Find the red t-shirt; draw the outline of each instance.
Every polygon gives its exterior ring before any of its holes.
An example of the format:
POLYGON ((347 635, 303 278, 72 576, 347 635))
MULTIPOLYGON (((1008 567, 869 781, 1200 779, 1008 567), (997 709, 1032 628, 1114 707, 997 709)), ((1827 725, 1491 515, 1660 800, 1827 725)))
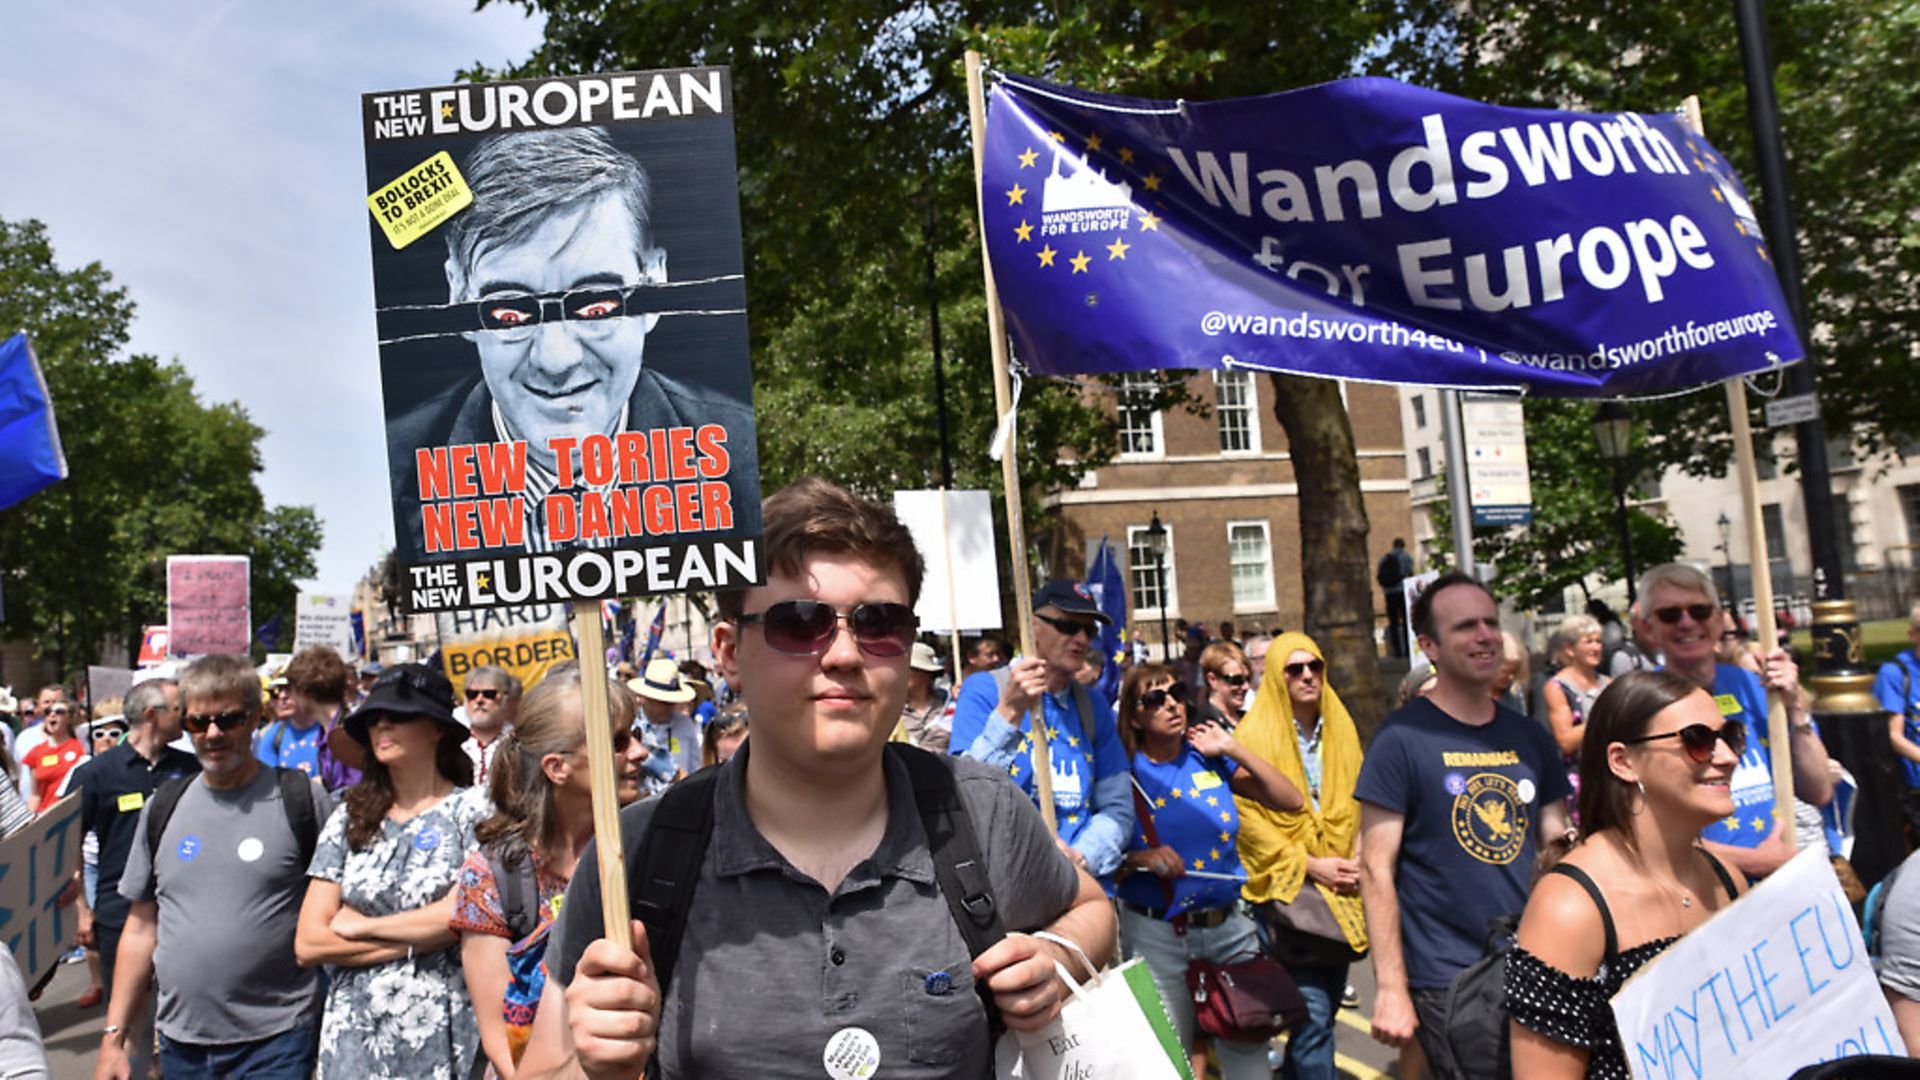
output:
POLYGON ((66 777, 84 758, 84 749, 78 738, 70 736, 66 741, 56 745, 45 744, 32 750, 26 765, 32 771, 36 795, 33 809, 36 814, 45 812, 58 800, 62 783, 66 777))

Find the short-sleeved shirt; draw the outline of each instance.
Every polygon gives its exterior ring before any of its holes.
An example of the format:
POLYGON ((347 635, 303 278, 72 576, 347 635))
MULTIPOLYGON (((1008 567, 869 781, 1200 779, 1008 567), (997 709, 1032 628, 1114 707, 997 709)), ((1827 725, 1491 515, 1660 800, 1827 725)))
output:
POLYGON ((109 927, 124 926, 130 902, 117 891, 132 847, 139 837, 140 812, 160 784, 177 777, 197 774, 201 768, 195 756, 162 746, 157 760, 150 761, 127 742, 98 755, 74 771, 72 784, 81 794, 82 829, 98 837, 98 874, 94 916, 97 922, 109 927))
POLYGON ((320 776, 320 750, 326 729, 324 724, 316 723, 303 728, 283 720, 276 720, 266 726, 255 738, 255 754, 266 765, 297 769, 310 776, 320 776))
POLYGON ((569 878, 552 872, 536 851, 531 854, 535 895, 530 897, 536 922, 530 934, 518 940, 513 940, 494 867, 485 850, 477 849, 468 855, 455 886, 454 912, 449 924, 455 932, 484 934, 509 939, 506 959, 509 979, 501 1005, 513 1061, 518 1062, 528 1041, 545 981, 543 960, 549 941, 548 932, 562 906, 569 878))
MULTIPOLYGON (((161 837, 156 860, 144 840, 149 807, 143 808, 119 888, 129 902, 157 902, 158 924, 154 964, 159 988, 156 1027, 171 1040, 199 1044, 225 1045, 263 1039, 313 1022, 320 1008, 318 971, 298 965, 293 948, 298 914, 306 893, 306 868, 273 769, 262 767, 253 780, 239 789, 214 789, 196 780, 183 793, 161 837)), ((317 782, 313 793, 317 817, 332 812, 332 800, 317 782)))
POLYGON ((699 725, 688 715, 676 713, 667 724, 656 724, 642 719, 639 724, 642 737, 650 754, 642 776, 645 795, 657 794, 670 786, 676 771, 690 775, 701 767, 702 735, 699 725))
POLYGON ((1571 791, 1557 747, 1546 729, 1516 712, 1496 705, 1492 722, 1478 726, 1461 723, 1422 696, 1388 716, 1367 753, 1356 785, 1355 798, 1405 816, 1395 876, 1409 988, 1446 988, 1457 973, 1481 957, 1490 919, 1518 913, 1525 905, 1534 869, 1539 810, 1566 798, 1571 791))
POLYGON ((1768 708, 1765 690, 1756 674, 1735 665, 1718 664, 1711 691, 1726 722, 1742 722, 1747 728, 1746 749, 1731 778, 1730 786, 1735 812, 1701 831, 1703 840, 1739 847, 1755 847, 1764 840, 1773 829, 1774 797, 1769 750, 1764 741, 1768 734, 1768 708))
MULTIPOLYGON (((1882 665, 1877 673, 1873 693, 1885 713, 1902 716, 1905 735, 1911 742, 1920 743, 1920 661, 1912 650, 1906 650, 1882 665)), ((1920 787, 1920 764, 1900 756, 1904 779, 1909 786, 1920 787)))
MULTIPOLYGON (((855 866, 832 894, 792 866, 759 832, 746 811, 743 783, 752 740, 717 774, 713 830, 663 1009, 657 1053, 664 1078, 817 1078, 828 1039, 850 1027, 865 1029, 878 1044, 878 1076, 976 1078, 989 1073, 992 1054, 984 1005, 973 985, 970 953, 939 886, 905 767, 890 752, 885 758, 889 823, 875 852, 855 866)), ((976 762, 951 763, 1003 923, 1009 931, 1029 931, 1048 925, 1073 905, 1079 879, 1032 804, 998 772, 976 762)), ((601 934, 602 914, 597 873, 575 873, 550 946, 548 973, 563 986, 571 981, 581 951, 601 934)), ((657 799, 624 808, 622 826, 629 875, 657 799)), ((591 867, 596 856, 590 843, 579 865, 591 867)))
MULTIPOLYGON (((1124 785, 1129 763, 1108 703, 1095 691, 1085 690, 1090 700, 1091 730, 1084 724, 1076 700, 1076 685, 1070 684, 1060 692, 1042 694, 1057 825, 1060 837, 1074 847, 1096 819, 1113 811, 1112 817, 1123 824, 1131 819, 1131 800, 1124 785), (1095 789, 1107 778, 1121 778, 1114 788, 1118 799, 1113 807, 1100 806, 1095 789)), ((950 753, 972 757, 1003 768, 1018 786, 1038 801, 1031 757, 1031 731, 1015 731, 996 713, 1000 700, 1000 680, 993 671, 976 673, 962 682, 955 708, 948 748, 950 753), (995 743, 995 750, 982 753, 982 741, 995 743), (1000 743, 1010 744, 1010 756, 999 748, 1000 743)), ((1115 829, 1108 842, 1116 853, 1125 840, 1124 829, 1115 829)), ((1084 848, 1099 875, 1111 871, 1084 848)))
MULTIPOLYGON (((1154 762, 1143 751, 1134 754, 1132 770, 1145 798, 1159 842, 1175 849, 1189 875, 1167 880, 1146 872, 1132 873, 1120 882, 1116 893, 1121 900, 1140 906, 1166 910, 1169 916, 1233 905, 1246 878, 1237 850, 1238 813, 1229 783, 1240 766, 1229 758, 1205 756, 1185 745, 1181 756, 1169 763, 1154 762)), ((1151 846, 1146 835, 1146 820, 1137 821, 1127 850, 1143 850, 1151 846)))
POLYGON ((81 764, 87 753, 78 738, 70 737, 62 743, 54 744, 44 742, 33 749, 22 764, 31 772, 35 793, 33 808, 36 813, 43 813, 59 800, 63 783, 70 772, 81 764))

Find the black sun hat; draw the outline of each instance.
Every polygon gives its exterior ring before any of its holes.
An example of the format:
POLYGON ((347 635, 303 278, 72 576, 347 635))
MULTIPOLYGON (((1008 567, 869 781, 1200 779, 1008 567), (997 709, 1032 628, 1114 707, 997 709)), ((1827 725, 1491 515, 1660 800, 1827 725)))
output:
POLYGON ((464 734, 466 730, 454 716, 454 699, 451 683, 439 670, 423 664, 408 663, 389 667, 382 671, 366 698, 342 723, 349 736, 363 745, 370 744, 369 728, 375 717, 381 714, 423 715, 450 729, 464 734))

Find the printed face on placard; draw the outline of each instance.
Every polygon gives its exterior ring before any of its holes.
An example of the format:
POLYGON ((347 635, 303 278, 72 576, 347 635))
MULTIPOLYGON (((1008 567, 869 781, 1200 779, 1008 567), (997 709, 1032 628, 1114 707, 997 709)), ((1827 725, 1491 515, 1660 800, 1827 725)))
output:
POLYGON ((548 439, 609 433, 631 395, 643 363, 646 338, 657 316, 622 315, 620 291, 640 284, 664 280, 664 252, 642 249, 631 212, 616 194, 562 207, 523 236, 481 247, 470 269, 448 266, 454 301, 477 301, 482 322, 491 328, 468 332, 478 351, 484 377, 509 434, 528 443, 529 452, 542 461, 552 460, 548 439))

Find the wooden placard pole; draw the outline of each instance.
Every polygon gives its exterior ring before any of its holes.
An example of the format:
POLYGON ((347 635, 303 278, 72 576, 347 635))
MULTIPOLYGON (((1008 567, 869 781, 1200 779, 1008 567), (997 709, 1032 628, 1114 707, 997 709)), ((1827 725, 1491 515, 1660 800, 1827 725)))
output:
MULTIPOLYGON (((1736 377, 1725 382, 1743 514, 1750 556, 1751 591, 1756 609, 1754 627, 1763 655, 1777 647, 1777 630, 1769 553, 1760 503, 1757 471, 1744 378, 1736 377)), ((1797 847, 1795 838, 1790 734, 1785 705, 1779 694, 1768 691, 1768 746, 1774 797, 1775 820, 1788 847, 1797 847)), ((1681 105, 1686 124, 1696 134, 1705 137, 1698 97, 1690 95, 1681 105)))
POLYGON ((591 786, 591 800, 605 937, 623 947, 632 948, 627 884, 616 785, 609 705, 610 698, 600 606, 598 601, 580 600, 571 604, 581 675, 582 712, 591 786))
MULTIPOLYGON (((984 145, 986 116, 980 53, 969 49, 965 55, 970 112, 977 209, 991 349, 997 421, 1004 424, 1011 405, 1008 347, 1004 319, 985 239, 984 145)), ((1035 656, 1029 571, 1027 564, 1017 458, 1017 439, 1009 438, 1003 449, 1001 466, 1008 525, 1010 559, 1021 656, 1035 656)), ((1058 829, 1052 792, 1049 750, 1043 712, 1036 722, 1029 722, 1031 759, 1039 808, 1050 830, 1058 829)))

